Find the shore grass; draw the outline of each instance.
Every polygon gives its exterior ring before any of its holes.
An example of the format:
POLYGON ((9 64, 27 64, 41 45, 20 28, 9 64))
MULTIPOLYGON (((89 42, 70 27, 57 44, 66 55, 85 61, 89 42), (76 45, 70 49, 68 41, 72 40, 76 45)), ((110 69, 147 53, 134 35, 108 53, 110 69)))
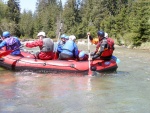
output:
POLYGON ((147 43, 142 43, 142 45, 137 48, 142 49, 150 50, 150 42, 145 42, 147 43))

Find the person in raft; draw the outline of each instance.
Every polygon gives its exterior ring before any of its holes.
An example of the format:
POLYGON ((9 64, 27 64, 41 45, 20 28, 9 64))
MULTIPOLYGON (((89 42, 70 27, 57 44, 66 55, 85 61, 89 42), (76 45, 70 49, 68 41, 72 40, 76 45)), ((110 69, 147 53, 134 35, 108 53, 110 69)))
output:
POLYGON ((69 36, 68 36, 64 34, 61 35, 61 40, 58 44, 57 52, 60 53, 62 52, 62 48, 66 42, 68 39, 69 41, 69 36))
POLYGON ((33 42, 29 42, 31 43, 27 42, 25 45, 25 46, 30 48, 35 47, 39 47, 40 48, 40 52, 37 52, 36 54, 36 58, 43 60, 49 60, 53 59, 54 55, 53 51, 54 45, 54 43, 52 39, 46 37, 45 32, 41 31, 43 32, 40 32, 37 34, 38 40, 37 40, 33 42))
POLYGON ((10 32, 6 31, 5 30, 2 34, 2 42, 0 44, 0 49, 4 47, 7 47, 5 48, 6 52, 8 50, 13 50, 11 54, 12 55, 17 55, 15 56, 21 55, 20 47, 21 45, 20 40, 15 36, 11 36, 10 32))
POLYGON ((79 57, 79 61, 84 61, 88 60, 88 56, 87 53, 86 55, 84 51, 80 51, 78 57, 79 57))
MULTIPOLYGON (((91 43, 97 45, 99 42, 99 38, 98 37, 94 38, 93 39, 91 35, 89 35, 89 36, 91 43)), ((109 38, 108 35, 108 33, 106 31, 104 35, 105 38, 109 38)), ((89 32, 88 32, 87 35, 91 33, 89 32)))
POLYGON ((68 42, 67 40, 64 46, 62 47, 62 51, 59 55, 59 59, 62 60, 74 60, 74 59, 78 60, 78 56, 79 52, 78 53, 78 48, 75 42, 76 38, 74 35, 70 35, 69 38, 68 42))
MULTIPOLYGON (((106 38, 105 35, 104 31, 98 31, 97 33, 99 41, 98 42, 97 46, 96 47, 96 51, 95 51, 93 56, 92 59, 89 60, 94 60, 98 58, 99 59, 106 60, 110 60, 112 56, 114 49, 114 42, 112 38, 106 38)), ((88 33, 89 37, 92 43, 93 39, 90 35, 90 33, 88 33)))

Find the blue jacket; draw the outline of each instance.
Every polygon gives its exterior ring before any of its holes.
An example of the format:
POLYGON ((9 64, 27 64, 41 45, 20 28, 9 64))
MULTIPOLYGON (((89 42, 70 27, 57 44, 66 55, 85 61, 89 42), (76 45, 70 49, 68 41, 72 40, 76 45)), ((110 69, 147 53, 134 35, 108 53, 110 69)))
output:
POLYGON ((78 48, 75 42, 71 40, 68 40, 68 42, 67 40, 65 44, 62 48, 62 52, 60 52, 71 56, 75 58, 78 58, 78 48))
POLYGON ((61 53, 62 51, 62 47, 63 49, 64 44, 61 40, 58 44, 58 48, 57 49, 58 53, 61 53))
POLYGON ((4 39, 0 44, 0 49, 5 46, 6 46, 6 50, 15 50, 10 54, 14 55, 18 55, 22 52, 20 52, 20 48, 18 48, 22 45, 21 44, 18 38, 16 37, 11 37, 4 39))

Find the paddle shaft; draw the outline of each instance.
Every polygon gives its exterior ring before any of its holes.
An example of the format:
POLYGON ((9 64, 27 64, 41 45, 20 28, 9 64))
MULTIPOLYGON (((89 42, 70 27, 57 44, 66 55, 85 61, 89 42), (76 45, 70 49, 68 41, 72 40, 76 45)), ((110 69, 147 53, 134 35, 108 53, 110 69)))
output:
POLYGON ((88 60, 89 58, 88 63, 88 68, 89 66, 88 75, 92 76, 90 75, 92 75, 91 66, 91 60, 90 62, 91 58, 90 53, 91 55, 90 50, 90 44, 89 33, 88 35, 88 58, 89 56, 88 60))
POLYGON ((54 55, 54 59, 56 59, 57 52, 58 46, 58 42, 60 37, 62 25, 62 23, 61 21, 59 32, 56 45, 55 51, 56 50, 54 55))
POLYGON ((19 47, 13 50, 8 50, 2 53, 0 53, 0 58, 4 56, 6 56, 18 49, 22 47, 22 46, 19 47))

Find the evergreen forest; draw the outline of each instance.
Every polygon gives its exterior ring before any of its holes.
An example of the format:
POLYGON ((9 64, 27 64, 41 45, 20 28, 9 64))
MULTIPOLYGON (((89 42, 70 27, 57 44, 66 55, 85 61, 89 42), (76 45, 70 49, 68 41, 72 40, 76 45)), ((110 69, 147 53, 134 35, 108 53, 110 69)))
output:
POLYGON ((144 43, 150 42, 150 0, 67 0, 63 6, 61 0, 36 0, 36 8, 35 12, 25 10, 21 12, 20 1, 18 0, 8 0, 8 2, 4 3, 3 0, 0 0, 0 35, 4 31, 10 31, 10 33, 22 39, 34 39, 39 31, 43 31, 46 32, 47 36, 53 39, 57 39, 59 32, 64 33, 70 35, 74 34, 78 39, 86 39, 87 35, 87 32, 91 32, 92 36, 95 37, 97 36, 97 31, 102 30, 108 33, 110 38, 111 36, 117 44, 122 45, 132 45, 133 47, 137 47, 144 43), (60 26, 62 22, 62 27, 60 26))

